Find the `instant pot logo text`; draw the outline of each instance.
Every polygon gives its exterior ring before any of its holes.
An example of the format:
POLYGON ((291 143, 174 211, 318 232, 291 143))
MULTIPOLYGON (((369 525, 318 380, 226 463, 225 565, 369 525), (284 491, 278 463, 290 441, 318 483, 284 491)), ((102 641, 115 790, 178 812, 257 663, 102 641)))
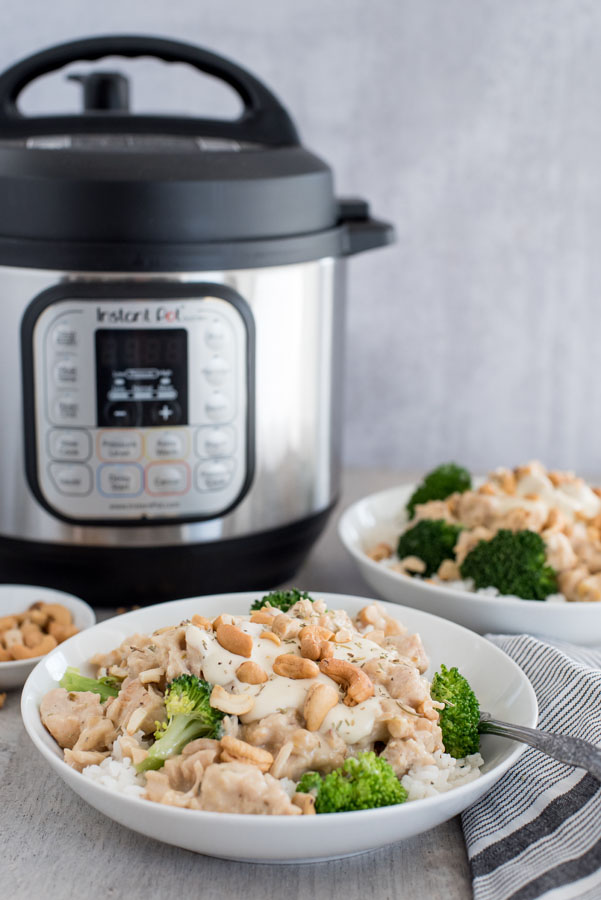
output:
POLYGON ((184 306, 181 304, 176 306, 161 306, 150 309, 145 307, 137 309, 120 307, 105 309, 97 306, 96 313, 96 322, 106 324, 116 324, 175 323, 181 321, 181 314, 184 306))

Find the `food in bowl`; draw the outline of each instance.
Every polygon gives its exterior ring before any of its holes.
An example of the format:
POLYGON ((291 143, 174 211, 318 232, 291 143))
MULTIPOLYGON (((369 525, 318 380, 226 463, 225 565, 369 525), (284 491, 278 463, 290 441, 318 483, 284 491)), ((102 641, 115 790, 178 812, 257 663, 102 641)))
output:
POLYGON ((71 612, 64 604, 36 601, 25 611, 0 617, 0 663, 19 660, 32 659, 45 655, 52 650, 60 643, 78 633, 79 629, 74 624, 71 612))
POLYGON ((452 588, 530 600, 558 602, 597 602, 601 600, 601 489, 591 486, 571 472, 549 471, 538 461, 511 470, 499 468, 476 488, 467 470, 452 463, 443 465, 428 474, 411 496, 402 514, 396 546, 382 541, 366 549, 370 558, 407 577, 431 580, 452 588))
POLYGON ((196 810, 271 815, 300 815, 372 808, 435 795, 478 778, 483 761, 479 751, 477 700, 456 669, 441 669, 431 684, 424 676, 429 664, 419 635, 410 633, 376 603, 369 603, 352 619, 345 610, 328 610, 325 601, 297 591, 271 593, 253 603, 248 615, 221 614, 212 620, 200 615, 152 633, 133 635, 111 652, 94 655, 95 680, 68 668, 59 685, 44 696, 40 708, 41 721, 63 750, 65 762, 86 776, 112 789, 158 803, 196 810))

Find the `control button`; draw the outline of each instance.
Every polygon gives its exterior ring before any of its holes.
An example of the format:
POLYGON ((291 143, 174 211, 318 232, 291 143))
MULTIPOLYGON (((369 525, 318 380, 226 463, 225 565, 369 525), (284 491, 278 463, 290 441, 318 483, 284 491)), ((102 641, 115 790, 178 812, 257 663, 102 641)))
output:
POLYGON ((132 431, 125 431, 112 430, 101 432, 98 437, 98 454, 101 459, 108 460, 136 460, 140 458, 142 454, 142 437, 138 432, 132 431))
POLYGON ((77 396, 73 394, 65 394, 58 395, 54 403, 54 416, 57 421, 67 423, 74 422, 78 419, 80 406, 77 396))
POLYGON ((225 345, 226 330, 225 326, 221 320, 215 317, 208 325, 205 335, 206 344, 212 349, 219 350, 225 345))
POLYGON ((50 474, 55 485, 59 492, 66 495, 86 495, 91 491, 92 485, 92 471, 88 466, 80 464, 72 464, 72 465, 56 463, 51 463, 49 467, 50 474))
POLYGON ((147 489, 149 493, 165 495, 172 494, 180 494, 184 493, 188 490, 189 482, 189 470, 187 465, 183 463, 179 464, 169 465, 154 463, 148 466, 146 470, 147 478, 147 489))
POLYGON ((78 344, 78 334, 76 328, 71 324, 67 322, 62 322, 55 326, 52 332, 52 340, 55 346, 59 348, 67 348, 76 347, 78 344))
POLYGON ((232 426, 218 427, 206 426, 200 428, 197 434, 197 440, 196 447, 198 455, 204 457, 212 457, 229 456, 234 452, 235 446, 235 432, 232 426))
POLYGON ((205 404, 205 410, 208 417, 216 422, 227 421, 231 416, 231 404, 228 397, 223 393, 219 391, 213 391, 209 396, 205 404))
POLYGON ((91 435, 84 431, 55 430, 49 432, 49 450, 50 456, 58 460, 69 461, 85 461, 91 455, 92 445, 91 435))
POLYGON ((231 480, 233 474, 234 466, 233 460, 229 459, 211 459, 199 464, 196 475, 196 486, 199 491, 216 491, 221 490, 228 486, 231 480))
POLYGON ((146 440, 146 454, 149 458, 164 459, 179 459, 186 456, 185 448, 186 440, 185 435, 181 434, 176 431, 161 430, 148 433, 146 440))
POLYGON ((54 380, 59 386, 66 385, 71 385, 76 383, 78 378, 78 369, 75 356, 70 356, 58 361, 54 368, 54 380))
POLYGON ((126 427, 138 424, 138 407, 136 403, 126 402, 116 402, 107 404, 104 411, 104 423, 109 426, 119 426, 126 427))
POLYGON ((128 465, 122 464, 102 464, 98 469, 99 491, 106 496, 136 496, 142 492, 142 477, 143 471, 141 466, 132 464, 128 465))
POLYGON ((181 408, 177 402, 173 401, 163 401, 153 404, 150 410, 151 421, 157 425, 170 425, 177 424, 182 418, 181 408))
POLYGON ((230 366, 224 357, 216 355, 209 360, 203 368, 203 373, 210 384, 217 385, 223 384, 230 370, 230 366))

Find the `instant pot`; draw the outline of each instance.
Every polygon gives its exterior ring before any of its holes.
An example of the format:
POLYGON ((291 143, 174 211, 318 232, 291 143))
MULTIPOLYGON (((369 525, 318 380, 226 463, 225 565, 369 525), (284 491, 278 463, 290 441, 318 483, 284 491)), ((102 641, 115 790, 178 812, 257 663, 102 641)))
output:
POLYGON ((95 603, 126 604, 279 583, 291 575, 321 531, 336 500, 339 484, 346 257, 389 243, 393 236, 390 225, 372 219, 364 201, 336 199, 330 167, 300 144, 294 124, 275 96, 256 78, 228 60, 191 45, 152 37, 112 36, 61 44, 25 59, 0 74, 0 270, 2 311, 1 352, 0 578, 9 582, 40 582, 78 594, 95 603), (16 104, 21 91, 36 78, 74 62, 108 57, 151 57, 192 66, 227 83, 238 93, 245 109, 237 120, 132 114, 128 107, 128 80, 117 71, 70 75, 82 81, 85 104, 80 115, 24 116, 16 104))

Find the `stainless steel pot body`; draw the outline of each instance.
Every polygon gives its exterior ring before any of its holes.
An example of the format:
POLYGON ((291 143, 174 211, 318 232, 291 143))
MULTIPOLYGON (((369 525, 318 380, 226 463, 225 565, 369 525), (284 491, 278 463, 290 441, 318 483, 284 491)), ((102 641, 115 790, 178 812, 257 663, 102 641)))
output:
MULTIPOLYGON (((345 260, 327 258, 305 263, 225 272, 169 273, 146 275, 121 273, 112 275, 0 267, 3 325, 0 335, 1 372, 0 387, 1 446, 0 487, 0 537, 45 544, 95 548, 173 547, 242 538, 281 528, 324 511, 333 503, 339 488, 345 260), (36 297, 48 289, 63 285, 109 285, 113 282, 129 283, 144 294, 144 285, 169 284, 171 289, 203 282, 230 288, 244 300, 252 318, 255 336, 253 385, 254 403, 254 468, 251 483, 242 499, 228 512, 213 518, 188 516, 187 521, 173 524, 164 518, 155 524, 131 522, 104 525, 67 522, 40 503, 26 474, 25 457, 32 398, 23 388, 22 323, 36 297)), ((82 360, 92 378, 93 359, 82 360)))

